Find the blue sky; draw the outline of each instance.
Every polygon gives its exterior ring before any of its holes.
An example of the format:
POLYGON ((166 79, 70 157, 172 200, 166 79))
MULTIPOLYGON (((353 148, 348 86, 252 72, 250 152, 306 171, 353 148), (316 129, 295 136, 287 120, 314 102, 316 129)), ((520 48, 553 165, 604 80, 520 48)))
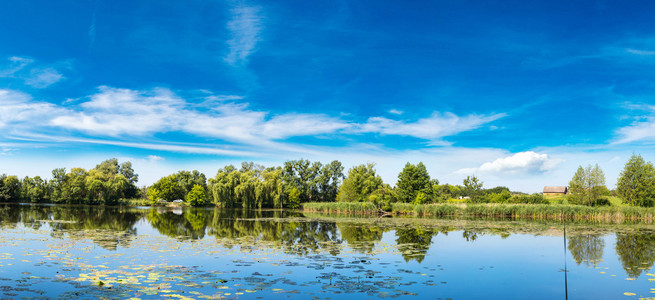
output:
POLYGON ((0 1, 0 124, 0 173, 47 176, 54 167, 91 167, 110 156, 133 162, 144 186, 180 169, 198 169, 212 177, 221 166, 246 160, 276 166, 287 160, 303 158, 328 162, 336 158, 348 166, 374 161, 386 182, 393 184, 404 163, 422 161, 439 181, 457 184, 467 175, 476 174, 487 186, 504 185, 514 190, 536 192, 546 185, 566 185, 579 164, 599 163, 606 172, 608 187, 613 188, 619 171, 632 153, 640 153, 648 160, 655 160, 655 22, 655 1, 325 1, 0 1))

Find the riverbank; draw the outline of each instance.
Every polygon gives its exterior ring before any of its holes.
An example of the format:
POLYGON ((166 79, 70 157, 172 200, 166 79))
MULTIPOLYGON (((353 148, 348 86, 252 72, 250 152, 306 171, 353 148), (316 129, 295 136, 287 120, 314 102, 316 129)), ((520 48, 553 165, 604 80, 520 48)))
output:
MULTIPOLYGON (((386 214, 396 215, 429 216, 478 217, 513 218, 564 220, 587 220, 611 222, 620 222, 626 220, 652 222, 655 218, 655 208, 650 208, 627 206, 613 206, 593 207, 576 205, 542 204, 455 204, 449 203, 416 205, 404 203, 392 203, 391 211, 386 214)), ((375 215, 383 213, 372 203, 366 202, 334 202, 330 203, 303 203, 303 211, 310 212, 375 215)))

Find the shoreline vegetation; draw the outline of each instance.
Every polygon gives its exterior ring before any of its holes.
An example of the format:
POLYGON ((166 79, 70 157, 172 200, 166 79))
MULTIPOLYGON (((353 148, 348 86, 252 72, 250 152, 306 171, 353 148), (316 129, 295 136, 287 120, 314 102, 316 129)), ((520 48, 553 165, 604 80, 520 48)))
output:
POLYGON ((491 217, 568 220, 577 219, 614 221, 629 220, 653 221, 655 212, 655 179, 655 166, 635 153, 626 164, 613 191, 606 187, 604 171, 597 165, 578 168, 567 186, 558 187, 564 194, 551 195, 539 193, 529 194, 513 191, 503 186, 485 188, 483 181, 473 175, 466 177, 461 184, 440 183, 436 178, 431 178, 424 163, 413 164, 408 162, 399 174, 394 186, 384 182, 375 169, 375 164, 370 163, 354 166, 344 173, 344 167, 337 159, 327 164, 302 159, 287 161, 281 166, 267 167, 250 162, 243 162, 240 169, 230 164, 218 170, 215 176, 210 178, 198 171, 180 171, 161 178, 150 186, 137 187, 138 176, 129 161, 121 163, 115 158, 106 160, 88 170, 81 168, 58 168, 53 170, 51 178, 29 177, 21 178, 0 174, 0 202, 136 206, 183 206, 258 209, 266 208, 295 210, 386 215, 491 217))
POLYGON ((392 203, 391 210, 382 212, 372 203, 360 202, 340 202, 335 203, 304 203, 302 212, 333 213, 348 215, 358 215, 381 216, 387 215, 396 216, 439 217, 468 217, 539 220, 558 220, 567 221, 572 220, 576 221, 580 220, 602 222, 620 223, 624 221, 642 221, 651 224, 655 219, 655 208, 627 206, 606 206, 594 207, 578 205, 558 204, 509 204, 487 203, 454 203, 420 204, 392 203))

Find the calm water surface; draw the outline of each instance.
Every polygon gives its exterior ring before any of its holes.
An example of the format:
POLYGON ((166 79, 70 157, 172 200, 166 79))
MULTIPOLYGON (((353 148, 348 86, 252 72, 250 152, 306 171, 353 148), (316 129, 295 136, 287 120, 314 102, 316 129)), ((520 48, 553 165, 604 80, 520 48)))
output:
POLYGON ((426 299, 625 299, 655 296, 655 277, 652 273, 655 260, 655 226, 640 224, 570 224, 539 222, 344 217, 281 211, 253 211, 212 209, 116 208, 77 206, 0 205, 0 299, 104 298, 253 299, 368 299, 385 298, 426 299))

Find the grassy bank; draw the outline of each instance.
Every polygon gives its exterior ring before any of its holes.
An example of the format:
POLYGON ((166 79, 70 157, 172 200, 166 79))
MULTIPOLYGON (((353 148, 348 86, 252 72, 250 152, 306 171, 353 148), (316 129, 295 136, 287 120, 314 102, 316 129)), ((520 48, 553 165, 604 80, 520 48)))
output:
MULTIPOLYGON (((649 208, 626 206, 616 206, 594 207, 575 205, 519 204, 457 204, 451 203, 416 205, 404 203, 393 203, 391 213, 395 215, 434 216, 477 217, 543 219, 564 220, 587 220, 613 222, 618 222, 626 220, 652 222, 655 218, 655 208, 649 208)), ((303 210, 310 212, 318 212, 352 214, 379 214, 379 210, 371 203, 358 202, 350 203, 336 202, 332 203, 307 203, 303 204, 303 210)))

